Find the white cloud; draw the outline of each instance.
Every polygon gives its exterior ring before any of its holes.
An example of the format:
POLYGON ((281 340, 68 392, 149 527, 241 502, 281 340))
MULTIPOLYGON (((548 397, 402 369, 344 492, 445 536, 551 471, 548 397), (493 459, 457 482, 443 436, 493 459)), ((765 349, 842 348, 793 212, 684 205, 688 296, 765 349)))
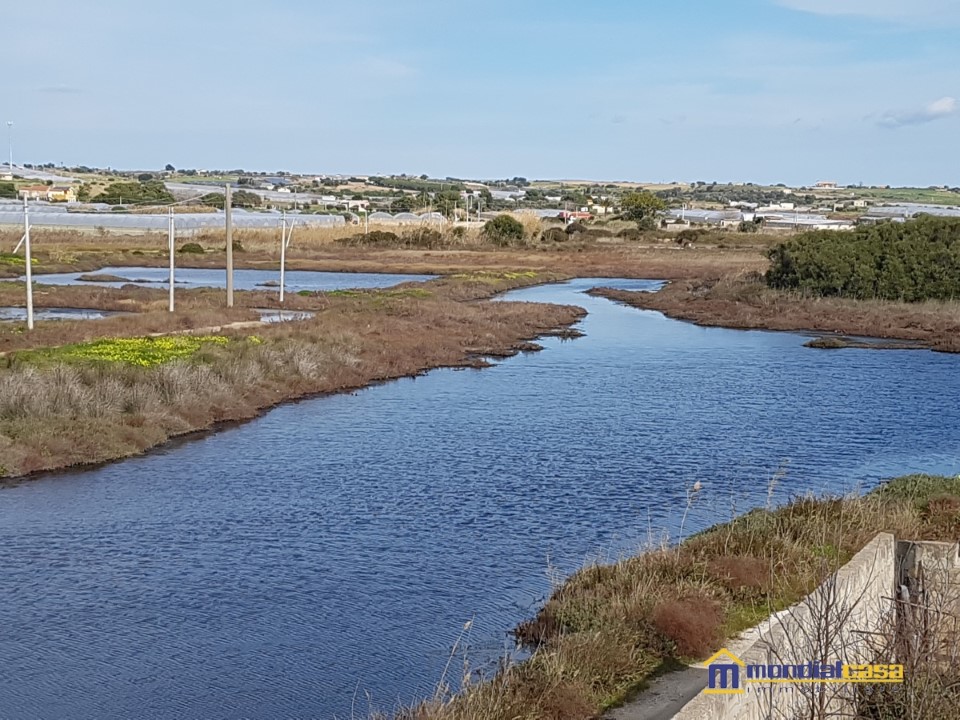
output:
POLYGON ((922 108, 910 110, 888 111, 879 118, 879 124, 886 127, 895 128, 906 126, 923 124, 954 115, 958 110, 958 101, 952 97, 944 97, 929 104, 922 108))
POLYGON ((822 15, 837 16, 856 16, 891 21, 924 22, 954 22, 960 20, 960 9, 956 0, 776 0, 777 4, 795 10, 822 15))

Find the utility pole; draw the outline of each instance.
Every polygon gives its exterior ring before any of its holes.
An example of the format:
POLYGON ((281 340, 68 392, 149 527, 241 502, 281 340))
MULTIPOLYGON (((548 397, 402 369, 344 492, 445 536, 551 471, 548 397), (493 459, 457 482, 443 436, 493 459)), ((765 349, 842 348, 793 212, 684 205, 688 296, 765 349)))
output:
POLYGON ((24 231, 26 279, 26 296, 27 330, 34 330, 33 294, 32 281, 32 262, 30 233, 28 199, 25 195, 24 200, 24 231))
POLYGON ((169 265, 169 312, 173 313, 175 308, 175 229, 173 207, 169 208, 168 227, 169 265))
POLYGON ((282 305, 284 301, 285 271, 285 259, 287 226, 286 217, 286 211, 283 211, 282 218, 281 246, 280 273, 279 301, 282 305))
POLYGON ((363 208, 364 216, 365 230, 365 234, 369 234, 369 212, 367 208, 363 208))
POLYGON ((13 121, 7 121, 8 131, 9 160, 9 171, 12 176, 13 173, 13 161, 12 138, 12 129, 14 124, 13 121))
POLYGON ((228 183, 225 187, 225 223, 226 245, 226 301, 227 307, 233 307, 234 303, 234 284, 233 251, 232 216, 231 186, 228 183))

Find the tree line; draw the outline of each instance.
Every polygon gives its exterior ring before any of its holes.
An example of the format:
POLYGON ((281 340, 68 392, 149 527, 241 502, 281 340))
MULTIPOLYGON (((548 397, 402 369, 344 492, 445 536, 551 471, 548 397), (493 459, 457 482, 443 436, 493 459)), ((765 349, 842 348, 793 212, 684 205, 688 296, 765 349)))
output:
POLYGON ((960 218, 923 217, 904 223, 889 222, 865 226, 846 232, 815 231, 802 234, 771 249, 769 253, 771 266, 766 275, 768 285, 775 288, 799 290, 823 296, 836 296, 859 299, 880 299, 913 302, 933 299, 944 300, 960 297, 960 218))

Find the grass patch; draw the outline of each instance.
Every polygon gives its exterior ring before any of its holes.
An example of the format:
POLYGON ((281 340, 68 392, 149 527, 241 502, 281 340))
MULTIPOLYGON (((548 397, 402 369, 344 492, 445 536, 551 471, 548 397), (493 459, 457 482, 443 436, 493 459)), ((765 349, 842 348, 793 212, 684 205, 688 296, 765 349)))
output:
POLYGON ((36 364, 98 362, 118 363, 140 367, 150 367, 193 356, 206 345, 226 345, 230 340, 223 336, 181 336, 127 338, 110 338, 52 348, 14 353, 14 359, 20 362, 36 364))
POLYGON ((450 276, 454 279, 464 280, 474 282, 496 283, 505 280, 536 279, 537 273, 533 271, 498 272, 490 272, 480 271, 469 273, 460 273, 450 276))
POLYGON ((345 289, 325 291, 325 294, 335 297, 356 298, 390 299, 397 298, 407 298, 424 299, 432 297, 433 293, 431 291, 421 288, 405 288, 394 290, 377 290, 345 289))
MULTIPOLYGON (((23 268, 26 266, 25 258, 12 253, 0 252, 0 265, 4 265, 23 268)), ((36 258, 31 258, 31 266, 35 266, 38 262, 36 258)))

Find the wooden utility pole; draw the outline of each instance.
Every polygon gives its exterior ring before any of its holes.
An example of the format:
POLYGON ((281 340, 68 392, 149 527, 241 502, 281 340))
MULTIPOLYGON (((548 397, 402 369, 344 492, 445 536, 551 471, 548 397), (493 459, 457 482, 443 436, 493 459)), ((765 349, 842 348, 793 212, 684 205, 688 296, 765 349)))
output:
POLYGON ((227 307, 233 307, 234 303, 233 243, 231 210, 232 212, 231 187, 228 183, 225 187, 225 219, 226 241, 226 301, 227 307))
POLYGON ((169 266, 169 312, 173 313, 175 309, 175 233, 174 212, 172 206, 169 210, 168 225, 169 266))

